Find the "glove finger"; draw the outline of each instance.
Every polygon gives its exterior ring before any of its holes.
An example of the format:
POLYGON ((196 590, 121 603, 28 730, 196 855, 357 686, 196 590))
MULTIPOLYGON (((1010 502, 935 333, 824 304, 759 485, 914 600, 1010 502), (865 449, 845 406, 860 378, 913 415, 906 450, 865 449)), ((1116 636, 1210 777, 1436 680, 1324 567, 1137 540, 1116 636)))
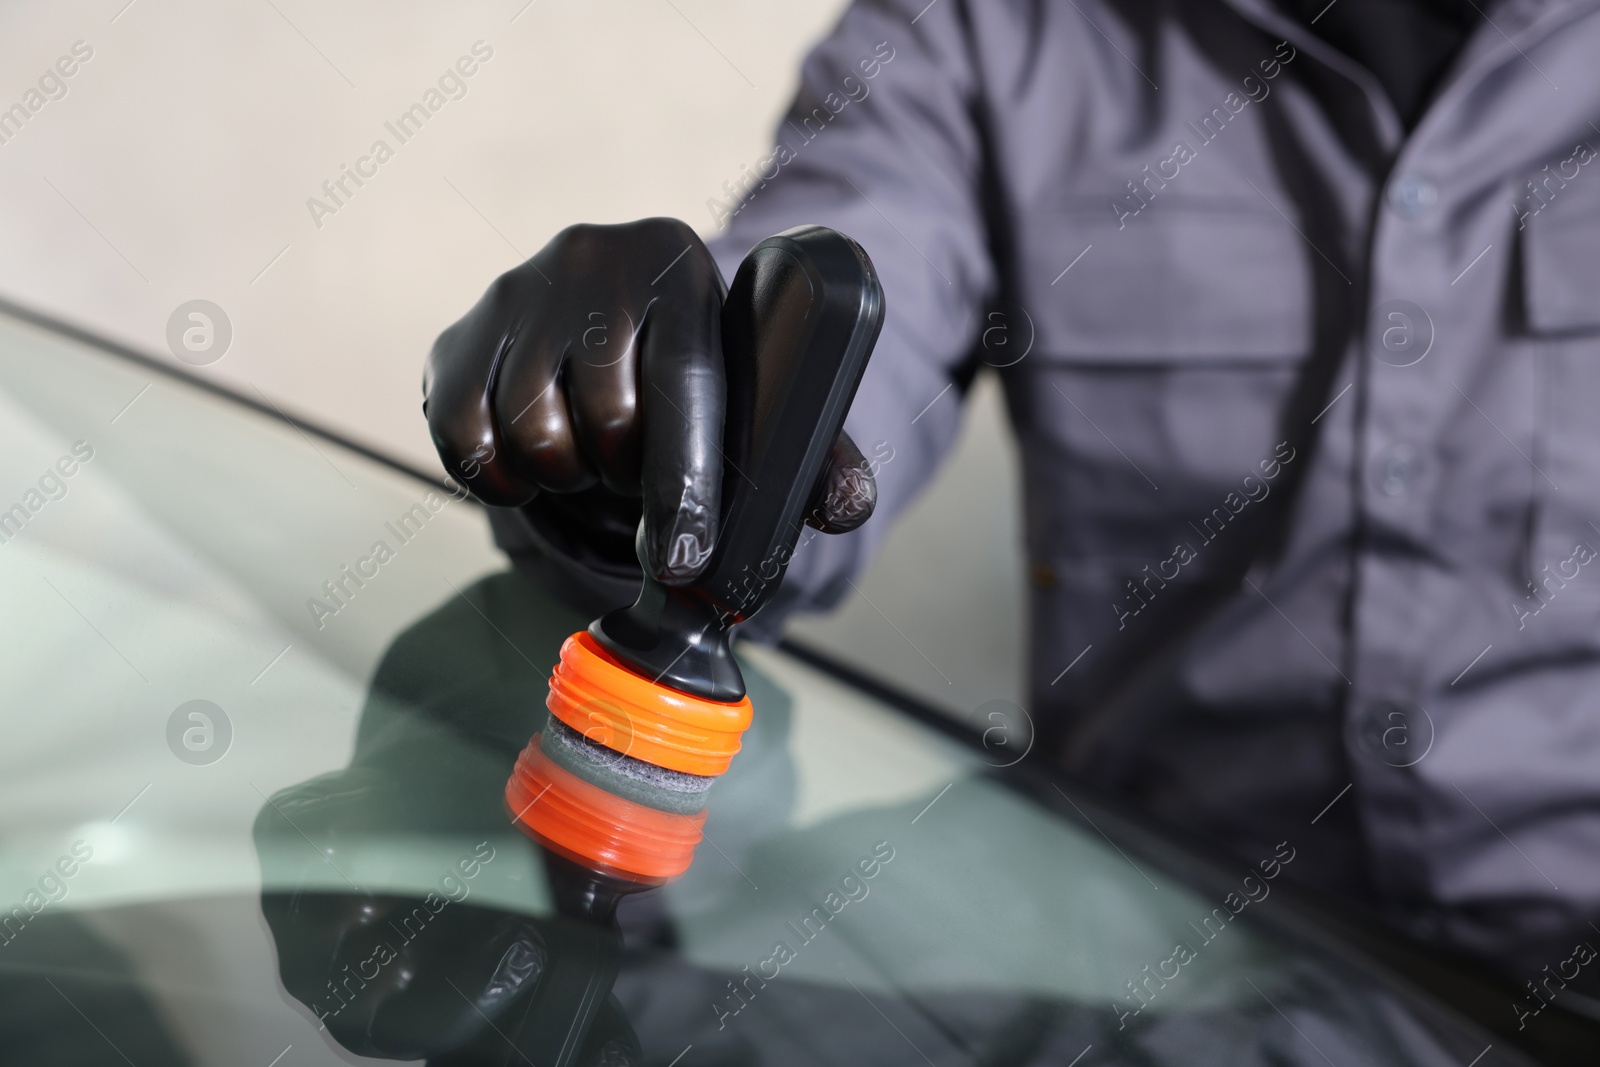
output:
POLYGON ((494 383, 494 407, 497 425, 508 449, 507 459, 520 476, 551 492, 574 493, 590 487, 599 479, 578 445, 568 407, 565 367, 571 352, 570 330, 527 331, 513 340, 494 383))
POLYGON ((520 506, 532 498, 539 487, 508 462, 506 445, 497 428, 491 389, 502 361, 515 336, 515 321, 505 313, 513 283, 509 274, 496 281, 467 315, 443 332, 432 347, 423 373, 424 411, 432 440, 448 472, 491 506, 520 506))
POLYGON ((842 431, 830 451, 829 458, 819 479, 806 518, 806 523, 822 532, 832 534, 848 532, 861 526, 872 514, 876 504, 877 488, 873 473, 862 453, 848 434, 842 431))
POLYGON ((639 496, 641 489, 639 394, 640 363, 638 331, 649 305, 637 308, 623 306, 586 312, 582 330, 568 354, 565 368, 569 409, 577 444, 607 489, 622 495, 639 496))
POLYGON ((666 585, 686 585, 703 571, 712 553, 719 525, 723 474, 722 443, 726 398, 720 319, 723 289, 720 273, 709 252, 688 227, 683 227, 688 245, 680 262, 672 268, 661 296, 646 315, 641 340, 643 533, 646 566, 657 579, 666 585))

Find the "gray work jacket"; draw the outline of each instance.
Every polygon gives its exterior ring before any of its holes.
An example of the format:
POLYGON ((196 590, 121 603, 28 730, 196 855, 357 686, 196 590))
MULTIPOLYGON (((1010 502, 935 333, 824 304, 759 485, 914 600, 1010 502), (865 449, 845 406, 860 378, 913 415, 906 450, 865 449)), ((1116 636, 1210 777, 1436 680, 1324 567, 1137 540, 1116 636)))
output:
POLYGON ((713 246, 727 274, 754 242, 795 224, 823 223, 857 238, 875 262, 887 294, 888 322, 846 426, 869 456, 885 441, 895 457, 879 468, 880 516, 854 535, 810 538, 788 570, 781 611, 834 601, 951 445, 974 360, 998 367, 1023 459, 1031 604, 1030 709, 1042 743, 1077 771, 1251 861, 1290 841, 1312 886, 1377 902, 1407 930, 1533 972, 1567 958, 1600 912, 1600 162, 1600 3, 1590 0, 1493 2, 1409 135, 1374 77, 1262 0, 1133 3, 1126 0, 875 0, 856 3, 804 63, 801 91, 766 155, 707 205, 729 227, 713 246))

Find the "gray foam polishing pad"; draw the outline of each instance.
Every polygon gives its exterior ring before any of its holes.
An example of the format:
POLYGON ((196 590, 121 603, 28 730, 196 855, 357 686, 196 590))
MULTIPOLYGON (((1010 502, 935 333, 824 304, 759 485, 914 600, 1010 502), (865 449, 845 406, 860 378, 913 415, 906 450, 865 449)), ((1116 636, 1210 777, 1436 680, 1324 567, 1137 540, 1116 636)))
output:
POLYGON ((592 742, 552 715, 543 728, 540 749, 556 764, 576 776, 611 793, 661 811, 689 815, 703 810, 715 776, 701 776, 659 767, 592 742))

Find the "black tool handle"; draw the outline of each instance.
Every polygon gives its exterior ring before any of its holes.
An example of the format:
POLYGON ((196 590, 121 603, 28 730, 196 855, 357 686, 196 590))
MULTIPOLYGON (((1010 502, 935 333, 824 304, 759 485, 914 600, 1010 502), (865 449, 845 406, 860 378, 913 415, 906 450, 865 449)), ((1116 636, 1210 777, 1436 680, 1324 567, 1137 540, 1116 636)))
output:
POLYGON ((598 641, 641 674, 676 689, 715 700, 735 702, 745 694, 744 682, 728 646, 728 628, 754 615, 775 593, 803 526, 806 512, 882 326, 885 299, 869 258, 852 239, 822 226, 801 226, 762 241, 742 261, 723 307, 722 334, 727 386, 721 528, 711 562, 695 585, 668 588, 647 575, 637 603, 607 614, 589 628, 598 641))

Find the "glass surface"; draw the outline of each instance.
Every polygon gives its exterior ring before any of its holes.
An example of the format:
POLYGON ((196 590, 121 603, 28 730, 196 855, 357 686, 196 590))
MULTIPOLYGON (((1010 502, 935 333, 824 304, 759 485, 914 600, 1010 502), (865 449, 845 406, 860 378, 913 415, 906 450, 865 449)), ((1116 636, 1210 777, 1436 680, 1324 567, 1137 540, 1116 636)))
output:
POLYGON ((595 880, 513 829, 500 797, 514 758, 544 721, 545 676, 563 639, 587 621, 505 566, 476 507, 323 438, 33 325, 0 317, 0 673, 6 696, 0 794, 0 1050, 18 1062, 297 1065, 428 1059, 433 1063, 874 1064, 1494 1064, 1527 1062, 1429 998, 1260 922, 1291 841, 1227 895, 1176 860, 1147 860, 1083 799, 1014 789, 1015 745, 961 746, 779 651, 740 650, 756 713, 742 753, 714 790, 695 864, 676 883, 624 895, 613 924, 595 919, 595 880))

